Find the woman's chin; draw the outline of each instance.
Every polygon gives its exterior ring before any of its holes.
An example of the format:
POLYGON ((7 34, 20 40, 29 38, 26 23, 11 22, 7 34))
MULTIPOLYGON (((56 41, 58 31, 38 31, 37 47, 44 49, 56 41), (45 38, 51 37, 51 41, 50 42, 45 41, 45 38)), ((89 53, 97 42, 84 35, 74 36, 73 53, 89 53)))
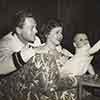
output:
POLYGON ((56 46, 59 46, 60 44, 60 42, 56 42, 56 46))

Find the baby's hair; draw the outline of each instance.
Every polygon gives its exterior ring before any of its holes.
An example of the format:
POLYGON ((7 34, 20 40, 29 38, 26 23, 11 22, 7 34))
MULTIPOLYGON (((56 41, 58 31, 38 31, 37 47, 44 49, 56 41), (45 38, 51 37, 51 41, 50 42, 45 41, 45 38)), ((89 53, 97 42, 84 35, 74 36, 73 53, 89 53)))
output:
POLYGON ((80 34, 84 34, 88 36, 88 33, 86 32, 77 32, 73 33, 73 34, 72 38, 74 43, 76 36, 80 34))

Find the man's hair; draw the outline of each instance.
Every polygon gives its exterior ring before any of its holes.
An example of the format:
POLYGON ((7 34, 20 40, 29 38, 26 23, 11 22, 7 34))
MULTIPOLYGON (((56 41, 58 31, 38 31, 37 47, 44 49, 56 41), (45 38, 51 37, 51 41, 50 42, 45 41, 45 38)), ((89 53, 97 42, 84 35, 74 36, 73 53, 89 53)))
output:
POLYGON ((47 38, 46 36, 49 35, 50 31, 54 28, 59 27, 63 27, 63 25, 61 21, 62 20, 56 19, 52 19, 48 21, 46 26, 46 24, 43 24, 42 29, 41 27, 40 33, 41 37, 40 35, 41 39, 41 41, 44 42, 46 42, 47 38))
POLYGON ((31 9, 27 9, 19 11, 16 13, 15 19, 14 17, 14 22, 13 23, 14 27, 18 27, 22 28, 26 18, 29 17, 30 17, 34 18, 32 13, 31 9))

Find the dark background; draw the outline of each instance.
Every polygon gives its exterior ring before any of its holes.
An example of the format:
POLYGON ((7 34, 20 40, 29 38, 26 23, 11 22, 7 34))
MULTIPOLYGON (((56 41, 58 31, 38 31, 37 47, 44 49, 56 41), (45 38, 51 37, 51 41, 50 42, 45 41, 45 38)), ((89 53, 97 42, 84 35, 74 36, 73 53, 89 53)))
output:
MULTIPOLYGON (((74 32, 88 32, 89 37, 91 44, 92 45, 96 43, 100 38, 100 0, 0 0, 0 37, 4 36, 6 34, 10 31, 11 27, 12 18, 15 14, 17 11, 28 8, 32 8, 33 10, 34 15, 36 18, 40 28, 41 26, 41 25, 47 22, 47 20, 51 19, 52 18, 58 18, 62 20, 64 25, 64 40, 62 44, 63 46, 71 52, 74 52, 74 49, 72 43, 72 36, 74 32)), ((100 52, 99 52, 95 55, 94 62, 93 60, 94 67, 97 73, 99 73, 100 69, 100 61, 99 63, 100 56, 100 52)))

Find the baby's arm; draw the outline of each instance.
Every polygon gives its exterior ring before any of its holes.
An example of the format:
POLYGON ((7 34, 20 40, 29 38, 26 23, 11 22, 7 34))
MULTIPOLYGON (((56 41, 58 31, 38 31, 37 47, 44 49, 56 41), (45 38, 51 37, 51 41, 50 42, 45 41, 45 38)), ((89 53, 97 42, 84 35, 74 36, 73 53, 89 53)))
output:
POLYGON ((89 51, 89 53, 90 55, 95 53, 100 50, 100 39, 89 51))
POLYGON ((88 70, 89 74, 94 75, 95 75, 95 72, 93 67, 90 63, 89 66, 88 70))

